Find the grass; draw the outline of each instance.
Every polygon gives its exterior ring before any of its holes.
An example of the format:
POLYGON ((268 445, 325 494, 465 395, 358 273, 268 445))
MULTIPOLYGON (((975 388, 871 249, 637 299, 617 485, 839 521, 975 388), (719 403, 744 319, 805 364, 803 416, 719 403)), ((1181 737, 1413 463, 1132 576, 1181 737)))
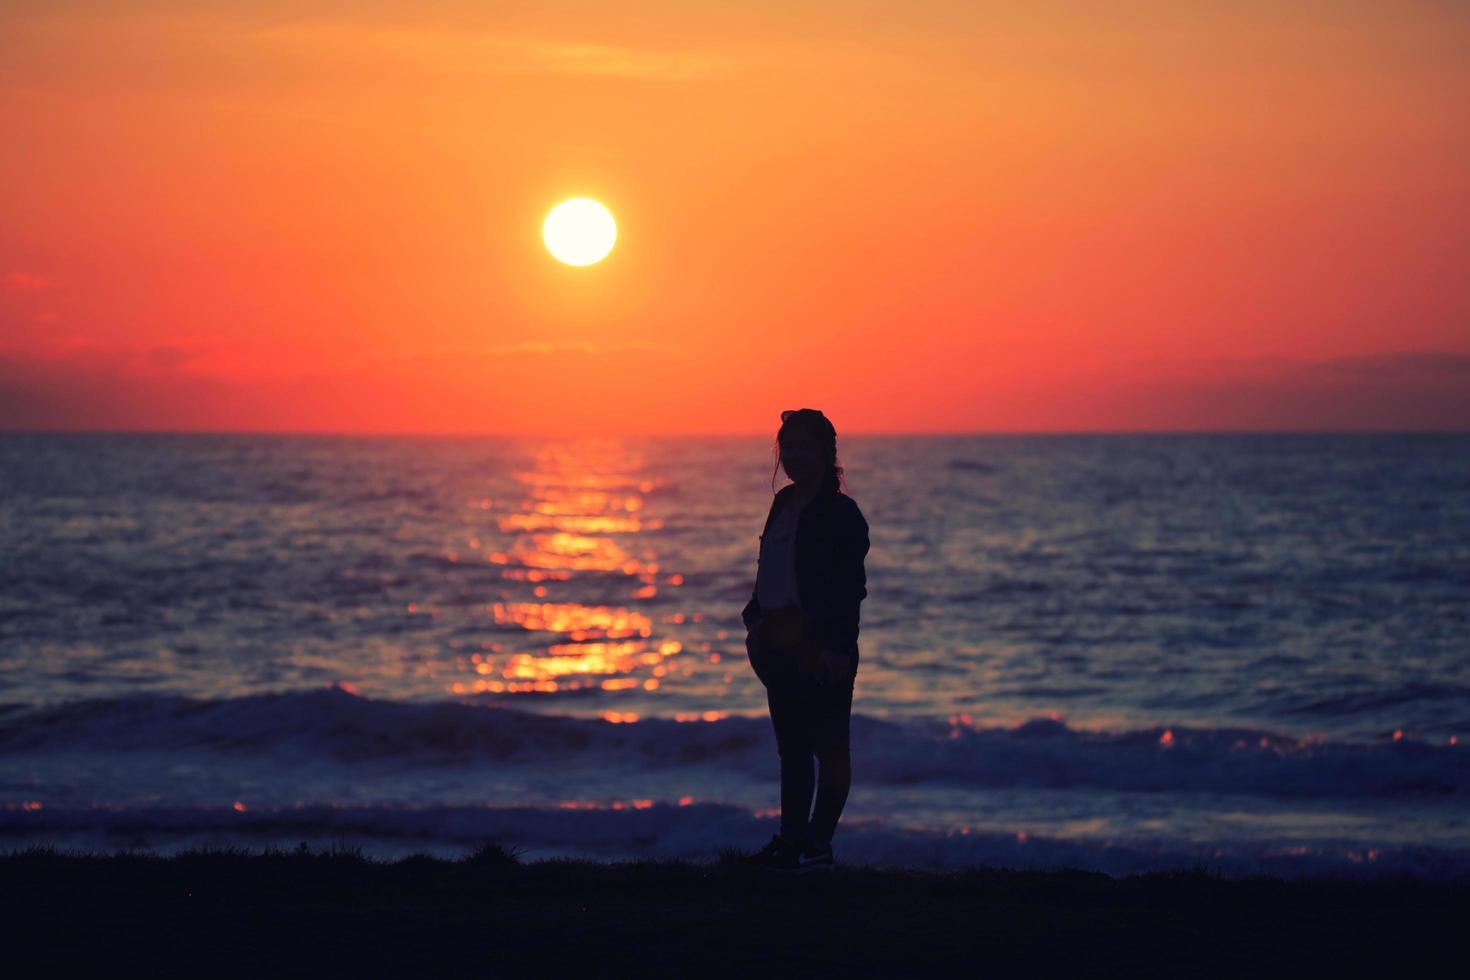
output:
POLYGON ((53 971, 106 970, 162 976, 438 976, 450 970, 493 976, 1078 976, 1229 976, 1381 971, 1424 974, 1435 950, 1451 950, 1470 909, 1468 881, 1224 878, 1207 868, 1121 877, 1079 870, 1041 871, 982 868, 943 872, 901 868, 847 867, 819 875, 791 876, 741 866, 739 849, 723 848, 714 861, 656 860, 613 862, 561 859, 526 862, 514 848, 488 840, 454 860, 420 854, 385 862, 341 841, 325 849, 196 848, 168 856, 132 851, 104 853, 37 847, 0 854, 0 917, 10 938, 7 961, 53 971))

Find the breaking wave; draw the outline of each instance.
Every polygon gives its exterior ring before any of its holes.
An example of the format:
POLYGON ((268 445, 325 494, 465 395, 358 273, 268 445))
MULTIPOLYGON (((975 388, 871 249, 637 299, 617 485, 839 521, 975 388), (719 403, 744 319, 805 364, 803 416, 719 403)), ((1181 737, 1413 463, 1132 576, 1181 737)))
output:
MULTIPOLYGON (((408 702, 365 698, 334 688, 213 700, 154 695, 77 702, 40 708, 13 705, 0 710, 0 754, 13 756, 65 751, 104 752, 202 750, 223 753, 425 767, 479 764, 641 771, 683 766, 716 767, 750 773, 768 771, 775 746, 768 718, 739 716, 693 721, 654 717, 614 721, 453 702, 408 702)), ((1282 799, 1409 799, 1470 800, 1470 756, 1463 745, 1428 743, 1406 737, 1374 744, 1301 739, 1248 728, 1151 728, 1117 731, 1087 731, 1047 717, 1012 727, 981 727, 964 718, 894 721, 854 713, 851 727, 854 758, 861 758, 863 782, 900 786, 930 784, 977 788, 1103 789, 1121 792, 1198 792, 1243 794, 1282 799)))

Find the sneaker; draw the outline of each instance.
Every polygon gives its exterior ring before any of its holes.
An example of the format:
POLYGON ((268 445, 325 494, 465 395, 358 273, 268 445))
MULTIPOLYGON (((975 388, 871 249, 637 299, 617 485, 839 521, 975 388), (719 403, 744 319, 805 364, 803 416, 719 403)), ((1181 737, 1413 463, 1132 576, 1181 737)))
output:
POLYGON ((810 871, 830 871, 835 869, 835 863, 831 848, 830 843, 823 843, 808 842, 801 850, 798 857, 799 865, 797 870, 802 873, 810 871))
POLYGON ((801 849, 798 845, 786 841, 777 833, 762 850, 744 859, 747 865, 778 870, 800 870, 801 849))

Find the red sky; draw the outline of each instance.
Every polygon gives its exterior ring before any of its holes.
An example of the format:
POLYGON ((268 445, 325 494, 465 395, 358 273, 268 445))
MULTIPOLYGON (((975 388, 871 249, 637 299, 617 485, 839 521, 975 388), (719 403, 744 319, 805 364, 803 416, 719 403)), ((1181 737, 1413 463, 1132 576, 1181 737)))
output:
POLYGON ((480 2, 154 3, 6 3, 0 20, 0 427, 571 433, 771 432, 782 408, 822 407, 843 432, 1159 429, 1470 429, 1470 6, 1456 2, 939 2, 537 3, 506 13, 480 2), (619 246, 599 266, 560 266, 541 245, 540 222, 553 203, 577 194, 599 198, 618 216, 619 246))

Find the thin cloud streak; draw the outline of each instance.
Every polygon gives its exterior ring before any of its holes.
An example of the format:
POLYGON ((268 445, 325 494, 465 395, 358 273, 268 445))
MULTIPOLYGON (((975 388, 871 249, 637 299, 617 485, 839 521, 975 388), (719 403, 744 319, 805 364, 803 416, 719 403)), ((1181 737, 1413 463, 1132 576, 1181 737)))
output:
POLYGON ((738 58, 706 51, 676 51, 501 33, 356 26, 337 23, 301 23, 272 27, 250 35, 260 43, 319 59, 324 51, 347 57, 365 57, 436 73, 472 75, 547 74, 675 81, 709 78, 738 66, 738 58))
POLYGON ((421 351, 383 350, 364 351, 357 354, 359 360, 398 363, 447 360, 467 360, 562 354, 604 355, 624 353, 642 353, 662 355, 676 355, 684 352, 681 347, 640 340, 605 343, 569 340, 565 341, 525 341, 508 344, 480 346, 452 346, 440 345, 421 351))
POLYGON ((0 277, 0 292, 7 293, 34 293, 54 291, 59 285, 54 279, 21 270, 15 270, 6 273, 0 277))
MULTIPOLYGON (((435 348, 416 355, 377 350, 366 356, 404 369, 390 378, 345 363, 332 370, 252 378, 210 373, 207 349, 175 344, 133 349, 87 346, 42 355, 0 352, 0 429, 122 428, 167 430, 185 428, 314 431, 434 430, 516 433, 535 427, 551 403, 559 406, 559 424, 577 428, 606 422, 607 399, 613 391, 642 412, 624 434, 659 434, 658 422, 688 394, 675 385, 665 388, 652 379, 682 374, 677 359, 650 364, 647 383, 622 387, 626 372, 600 370, 596 358, 619 352, 636 357, 670 349, 638 340, 605 345, 567 341, 535 341, 471 348, 435 348), (541 399, 521 399, 504 389, 505 372, 530 369, 545 382, 541 399), (315 406, 310 417, 297 411, 303 398, 315 406), (434 377, 428 388, 403 379, 434 377)), ((1189 378, 1158 370, 1025 377, 1000 388, 982 385, 960 400, 875 399, 860 392, 840 408, 850 431, 1272 431, 1470 431, 1470 355, 1428 349, 1314 360, 1249 359, 1195 362, 1189 378)), ((751 404, 732 402, 742 414, 758 415, 759 393, 751 404)))

